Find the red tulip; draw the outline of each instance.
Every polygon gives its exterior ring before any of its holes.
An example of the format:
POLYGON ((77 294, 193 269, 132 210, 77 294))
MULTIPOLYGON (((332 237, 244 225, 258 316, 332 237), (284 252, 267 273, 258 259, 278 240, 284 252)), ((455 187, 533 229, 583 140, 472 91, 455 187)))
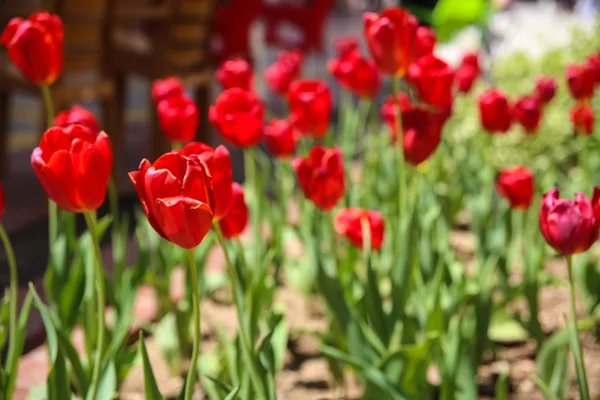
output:
POLYGON ((538 128, 541 120, 542 114, 541 104, 537 97, 533 96, 524 96, 517 101, 514 106, 513 114, 515 121, 522 125, 527 133, 534 133, 538 128))
POLYGON ((380 14, 368 12, 363 15, 364 35, 373 58, 381 71, 387 74, 401 77, 405 75, 412 60, 418 23, 417 19, 406 10, 401 8, 396 7, 387 9, 380 14))
POLYGON ((257 97, 253 93, 237 88, 232 88, 225 91, 220 94, 217 99, 215 105, 211 106, 209 110, 209 118, 211 122, 224 138, 236 146, 241 147, 251 147, 259 143, 262 138, 264 108, 257 97))
POLYGON ((84 125, 96 132, 98 132, 101 130, 99 125, 93 113, 82 107, 77 105, 70 109, 62 111, 58 113, 54 120, 54 125, 58 126, 65 127, 72 124, 79 124, 84 125))
POLYGON ((226 239, 230 239, 239 236, 245 229, 248 223, 249 217, 249 213, 248 208, 245 202, 244 193, 244 189, 236 182, 231 184, 232 199, 231 206, 225 217, 219 221, 219 225, 223 234, 226 239))
POLYGON ((283 96, 287 94, 289 86, 292 82, 300 77, 303 60, 303 53, 299 50, 295 50, 291 51, 283 51, 279 53, 277 60, 275 63, 265 69, 264 74, 264 79, 271 90, 276 93, 283 96))
POLYGON ((321 138, 327 133, 332 105, 332 96, 330 91, 326 84, 322 81, 316 80, 299 80, 290 85, 288 98, 290 110, 290 120, 295 127, 305 135, 317 138, 321 138))
POLYGON ((464 93, 469 93, 474 83, 478 77, 477 70, 471 66, 460 66, 456 71, 455 75, 455 79, 457 86, 459 92, 464 93))
POLYGON ((585 104, 577 105, 571 110, 571 118, 574 128, 575 134, 580 135, 588 136, 593 133, 595 118, 594 111, 589 105, 585 104))
POLYGON ((536 81, 535 91, 534 94, 538 99, 542 105, 546 105, 554 98, 556 91, 557 85, 555 80, 551 77, 539 77, 536 81))
POLYGON ((381 249, 384 237, 385 224, 381 215, 378 211, 370 210, 366 210, 358 208, 346 208, 340 210, 335 217, 334 224, 335 231, 339 234, 346 237, 354 246, 362 249, 364 245, 363 226, 363 220, 370 231, 371 249, 376 251, 381 249))
POLYGON ((416 61, 422 57, 428 55, 432 55, 437 41, 437 39, 434 31, 427 27, 419 26, 416 31, 414 52, 413 55, 413 60, 416 61))
POLYGON ((462 59, 461 62, 460 67, 471 67, 475 69, 476 70, 478 77, 481 73, 481 69, 479 59, 479 54, 476 52, 471 52, 464 54, 462 59))
POLYGON ((373 61, 363 58, 357 50, 338 59, 330 60, 327 66, 329 71, 338 81, 343 87, 351 91, 360 97, 367 97, 371 98, 375 96, 379 90, 381 83, 381 76, 379 71, 373 61))
POLYGON ((587 66, 594 71, 595 79, 595 84, 596 86, 600 84, 600 52, 599 52, 589 56, 586 61, 587 66))
POLYGON ((174 142, 187 142, 191 141, 195 138, 199 122, 199 115, 197 107, 194 101, 185 95, 180 96, 171 96, 159 102, 157 106, 158 117, 161 128, 170 140, 174 142))
POLYGON ((327 211, 332 209, 344 195, 345 187, 345 183, 343 157, 339 148, 328 149, 322 146, 316 146, 311 149, 306 159, 298 157, 292 160, 292 164, 297 176, 300 186, 306 197, 322 210, 327 211))
POLYGON ((173 77, 168 78, 155 80, 152 84, 151 92, 153 101, 157 104, 162 101, 170 97, 180 97, 184 96, 184 91, 183 82, 179 78, 173 77))
POLYGON ((138 171, 129 172, 129 176, 135 187, 149 222, 158 234, 167 240, 185 249, 191 249, 201 243, 211 228, 215 203, 221 199, 214 199, 210 174, 206 165, 200 158, 192 156, 188 157, 179 152, 174 151, 163 155, 152 164, 146 159, 142 160, 138 171))
POLYGON ((559 198, 559 191, 554 189, 544 195, 541 202, 540 217, 540 229, 547 243, 557 251, 565 256, 583 252, 589 249, 598 238, 599 232, 599 223, 597 210, 600 203, 600 188, 595 187, 592 202, 582 193, 575 193, 575 200, 559 198))
POLYGON ((532 172, 527 168, 523 166, 514 166, 516 167, 507 168, 501 171, 496 181, 496 188, 499 194, 508 200, 512 208, 521 210, 525 210, 529 208, 533 200, 535 190, 534 183, 534 178, 532 172))
MULTIPOLYGON (((442 131, 445 120, 445 116, 443 112, 436 112, 424 106, 416 106, 412 105, 407 95, 403 93, 399 96, 401 108, 402 118, 404 156, 406 161, 413 165, 417 165, 428 159, 435 151, 440 143, 442 131)), ((393 141, 397 140, 396 123, 396 118, 398 111, 398 100, 390 96, 382 108, 382 117, 386 121, 392 132, 393 141)))
POLYGON ((38 147, 34 149, 31 158, 31 163, 35 173, 48 195, 59 207, 70 212, 82 212, 93 211, 99 208, 104 201, 113 163, 113 156, 110 140, 106 133, 94 131, 83 125, 75 124, 64 127, 52 127, 45 132, 38 147))
POLYGON ((232 179, 232 166, 230 154, 226 146, 220 145, 215 149, 205 143, 199 142, 190 142, 183 147, 180 152, 188 157, 195 156, 201 159, 207 167, 212 179, 212 185, 214 196, 219 200, 215 205, 213 211, 213 220, 221 220, 227 213, 230 206, 232 195, 231 189, 232 179))
POLYGON ((264 128, 264 137, 266 146, 271 154, 278 158, 283 158, 288 157, 294 154, 298 137, 295 128, 286 120, 277 119, 269 122, 264 128))
POLYGON ((253 74, 250 64, 245 59, 233 59, 223 62, 217 70, 216 77, 224 90, 231 88, 238 88, 250 91, 252 90, 253 74))
POLYGON ((5 211, 5 198, 4 189, 2 185, 0 183, 0 220, 3 216, 5 211))
POLYGON ((335 53, 337 57, 342 58, 349 54, 359 50, 359 47, 357 38, 353 36, 342 36, 334 38, 334 43, 335 53))
POLYGON ((478 98, 481 124, 490 133, 507 132, 511 125, 512 119, 512 112, 511 107, 505 94, 500 89, 493 89, 481 94, 478 98))
POLYGON ((584 64, 580 65, 571 65, 566 68, 566 76, 569 89, 574 99, 579 100, 586 100, 593 96, 596 79, 596 72, 594 68, 588 64, 584 64))
POLYGON ((432 55, 428 55, 421 58, 416 62, 410 65, 408 72, 408 79, 415 89, 420 100, 430 105, 442 107, 446 107, 451 105, 453 100, 452 91, 454 79, 454 71, 448 64, 432 55))
POLYGON ((62 21, 58 16, 44 12, 35 12, 26 21, 18 17, 11 19, 0 37, 0 42, 7 47, 9 57, 27 79, 38 85, 49 85, 55 82, 62 70, 63 64, 63 43, 64 33, 62 21))

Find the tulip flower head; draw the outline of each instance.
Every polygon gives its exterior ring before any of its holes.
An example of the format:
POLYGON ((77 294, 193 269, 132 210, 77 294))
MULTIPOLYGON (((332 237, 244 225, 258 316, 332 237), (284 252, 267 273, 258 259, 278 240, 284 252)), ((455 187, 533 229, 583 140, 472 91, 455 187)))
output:
POLYGON ((554 78, 550 77, 541 77, 536 80, 534 95, 540 101, 542 105, 548 104, 554 97, 556 93, 557 84, 554 78))
POLYGON ((409 65, 412 61, 418 24, 418 20, 406 10, 401 8, 396 7, 394 8, 389 8, 379 14, 368 12, 363 15, 363 28, 366 41, 372 57, 382 72, 389 75, 402 77, 407 73, 409 65))
POLYGON ((352 36, 342 36, 334 38, 334 45, 335 53, 338 58, 342 58, 355 51, 359 51, 359 46, 357 38, 352 36))
POLYGON ((514 166, 516 167, 507 168, 501 171, 496 180, 496 189, 500 195, 509 201, 511 208, 515 209, 524 210, 528 209, 532 203, 535 191, 534 180, 532 172, 527 168, 523 166, 514 166))
POLYGON ((365 240, 363 226, 366 222, 366 227, 368 227, 371 241, 371 249, 375 251, 380 250, 384 239, 385 224, 381 215, 378 211, 370 210, 366 210, 358 208, 346 208, 339 211, 336 215, 334 222, 335 231, 340 235, 345 236, 354 246, 363 249, 365 240))
POLYGON ((209 118, 211 122, 224 138, 237 147, 252 147, 259 143, 262 138, 264 108, 258 98, 252 93, 239 88, 232 88, 224 91, 217 97, 215 105, 211 106, 209 110, 209 118))
POLYGON ((265 69, 264 74, 264 78, 267 85, 271 90, 281 96, 285 96, 291 83, 300 77, 302 68, 303 58, 303 53, 299 50, 293 50, 291 51, 284 51, 280 52, 275 63, 265 69))
POLYGON ((94 131, 86 126, 78 124, 74 124, 66 127, 52 127, 45 132, 38 147, 34 149, 31 158, 31 163, 34 171, 49 197, 61 208, 67 211, 79 213, 97 210, 104 201, 113 164, 113 155, 110 140, 106 133, 94 131))
POLYGON ((157 104, 166 99, 170 97, 180 97, 184 96, 184 89, 183 82, 179 78, 173 77, 162 79, 158 79, 153 81, 151 90, 152 98, 155 104, 157 104))
POLYGON ((269 122, 264 128, 264 138, 266 147, 273 156, 277 158, 283 158, 291 156, 295 153, 296 143, 299 138, 296 130, 292 124, 285 120, 277 119, 269 122))
POLYGON ((213 220, 217 221, 223 218, 227 213, 230 206, 232 195, 232 182, 233 176, 231 159, 229 151, 225 146, 221 145, 215 148, 201 142, 190 142, 183 147, 180 151, 183 155, 190 157, 198 157, 204 162, 211 176, 212 182, 212 187, 214 195, 219 201, 215 203, 213 211, 213 220))
POLYGON ((330 115, 332 107, 332 96, 328 87, 325 82, 318 80, 299 80, 290 85, 288 98, 290 111, 290 122, 303 134, 315 138, 322 138, 328 131, 330 115))
POLYGON ((415 89, 418 96, 421 101, 427 104, 438 107, 448 107, 452 104, 453 98, 452 92, 454 80, 454 70, 445 62, 431 54, 423 57, 411 65, 408 70, 408 79, 415 89))
POLYGON ((575 134, 578 135, 588 136, 593 133, 595 118, 594 112, 591 106, 587 104, 577 104, 571 111, 571 120, 573 124, 575 134))
POLYGON ((253 73, 252 68, 246 59, 233 59, 231 60, 227 60, 222 63, 217 70, 216 75, 217 79, 224 90, 231 88, 240 88, 248 91, 252 91, 253 81, 253 73))
POLYGON ((360 97, 372 98, 378 93, 381 83, 381 74, 372 60, 368 60, 362 57, 357 50, 337 59, 331 60, 326 64, 329 71, 338 81, 343 87, 360 97))
POLYGON ((596 71, 594 67, 588 63, 578 65, 571 65, 566 68, 566 76, 568 87, 573 98, 577 100, 586 101, 593 96, 596 83, 596 71))
POLYGON ((198 109, 193 99, 185 95, 178 96, 172 95, 160 101, 157 106, 157 111, 159 123, 161 128, 168 138, 173 142, 187 142, 191 141, 195 138, 200 119, 198 109))
POLYGON ((541 121, 542 113, 542 105, 536 96, 526 96, 521 98, 515 103, 513 111, 513 116, 516 122, 518 122, 525 130, 529 134, 534 133, 538 128, 541 121))
POLYGON ((415 42, 413 54, 413 61, 417 61, 422 57, 433 54, 434 49, 437 42, 437 39, 435 33, 432 29, 423 26, 419 26, 416 31, 415 38, 415 42))
POLYGON ((239 236, 245 229, 249 220, 249 211, 245 201, 244 192, 243 187, 236 182, 231 185, 232 199, 231 205, 225 217, 219 221, 219 225, 224 237, 230 239, 239 236))
POLYGON ((194 156, 186 156, 180 152, 174 151, 161 156, 152 164, 146 159, 142 160, 138 171, 134 171, 129 173, 150 224, 160 236, 184 249, 191 249, 200 244, 210 230, 213 220, 215 205, 221 199, 215 199, 211 176, 207 166, 201 158, 194 156))
POLYGON ((489 133, 504 133, 509 130, 513 118, 512 109, 506 96, 500 89, 492 89, 481 94, 478 98, 481 124, 489 133))
POLYGON ((54 125, 56 126, 65 127, 69 125, 76 124, 80 124, 86 126, 92 130, 96 132, 100 132, 100 127, 93 113, 82 107, 77 105, 70 109, 62 111, 58 113, 54 120, 54 125))
POLYGON ((562 255, 571 255, 587 251, 598 238, 600 223, 600 188, 595 187, 591 203, 583 193, 575 193, 575 200, 569 199, 560 199, 558 190, 554 189, 544 195, 541 202, 540 217, 540 229, 547 243, 562 255))
POLYGON ((322 146, 315 146, 311 150, 306 158, 297 157, 291 162, 297 176, 300 187, 306 197, 322 210, 327 211, 331 210, 339 201, 344 196, 345 188, 345 177, 344 172, 343 157, 339 148, 328 149, 322 146))
POLYGON ((11 19, 0 37, 0 42, 7 48, 9 57, 26 78, 37 85, 51 85, 59 77, 63 67, 63 49, 64 29, 60 17, 46 12, 33 13, 26 21, 19 17, 11 19))

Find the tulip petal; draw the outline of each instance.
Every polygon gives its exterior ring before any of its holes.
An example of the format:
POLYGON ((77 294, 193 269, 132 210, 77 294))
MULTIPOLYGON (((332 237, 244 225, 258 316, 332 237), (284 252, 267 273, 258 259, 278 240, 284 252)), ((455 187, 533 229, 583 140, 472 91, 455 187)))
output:
POLYGON ((190 249, 195 247, 202 242, 212 226, 212 222, 213 214, 208 204, 186 197, 179 196, 168 198, 161 198, 157 200, 157 212, 158 220, 163 229, 168 240, 185 249, 190 249))

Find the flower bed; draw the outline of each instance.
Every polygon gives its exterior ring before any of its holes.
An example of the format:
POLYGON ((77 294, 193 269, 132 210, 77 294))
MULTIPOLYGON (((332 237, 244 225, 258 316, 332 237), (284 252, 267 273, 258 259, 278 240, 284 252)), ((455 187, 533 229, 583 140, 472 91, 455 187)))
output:
MULTIPOLYGON (((388 399, 508 397, 513 394, 554 399, 577 393, 583 400, 599 396, 595 309, 600 300, 600 273, 594 246, 600 230, 600 189, 594 187, 600 163, 593 119, 598 105, 594 97, 600 78, 597 36, 579 38, 573 46, 534 62, 518 57, 493 66, 489 73, 494 85, 482 81, 479 54, 467 54, 456 68, 434 56, 435 34, 402 8, 364 16, 364 34, 372 59, 361 53, 355 40, 339 41, 336 58, 327 66, 345 93, 336 123, 331 124, 332 92, 324 82, 302 76, 302 55, 297 51, 283 52, 264 75, 267 85, 289 105, 289 116, 264 123, 267 110, 254 91, 249 65, 242 60, 225 62, 216 75, 224 89, 208 112, 210 121, 228 143, 244 149, 246 180, 244 187, 232 181, 230 150, 192 141, 199 122, 198 110, 176 77, 154 82, 152 93, 162 128, 174 149, 155 160, 145 160, 129 175, 141 201, 133 238, 116 205, 110 138, 84 108, 73 108, 51 121, 32 157, 32 167, 48 195, 51 255, 44 283, 45 305, 32 285, 19 317, 16 308, 16 265, 5 230, 0 229, 11 267, 11 291, 2 304, 3 342, 9 341, 0 381, 5 399, 14 396, 17 373, 28 374, 31 357, 18 362, 24 325, 32 305, 41 313, 47 336, 45 385, 30 395, 51 399, 165 398, 257 399, 330 397, 388 399), (110 234, 114 272, 107 274, 102 265, 100 239, 110 234), (392 81, 393 91, 378 111, 373 101, 384 77, 392 81), (75 232, 75 214, 83 214, 89 229, 78 238, 75 232), (96 211, 107 197, 112 213, 99 219, 96 211), (137 248, 137 261, 129 266, 125 257, 131 247, 137 248), (149 302, 157 306, 143 321, 141 307, 149 302), (258 146, 263 138, 268 153, 258 146)), ((54 16, 37 12, 27 22, 13 19, 1 37, 15 65, 44 91, 48 111, 52 109, 48 88, 60 73, 61 20, 54 16)))

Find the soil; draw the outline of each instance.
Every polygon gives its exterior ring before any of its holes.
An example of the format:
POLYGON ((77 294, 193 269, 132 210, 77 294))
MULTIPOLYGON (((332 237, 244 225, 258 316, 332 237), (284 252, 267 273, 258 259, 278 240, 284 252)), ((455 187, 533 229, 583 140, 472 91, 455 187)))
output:
MULTIPOLYGON (((303 332, 312 330, 323 331, 326 327, 321 304, 315 300, 308 301, 303 294, 290 287, 282 287, 277 292, 276 303, 285 304, 286 316, 290 329, 290 339, 285 359, 284 369, 279 375, 277 383, 279 398, 286 400, 359 399, 361 395, 360 385, 350 374, 344 388, 335 387, 326 363, 318 351, 319 339, 303 332)), ((496 380, 503 372, 508 371, 510 392, 509 399, 544 399, 531 377, 536 374, 535 353, 535 344, 531 341, 524 342, 498 343, 496 355, 480 368, 478 375, 481 399, 493 399, 496 380)), ((560 287, 545 287, 540 294, 540 318, 545 334, 549 335, 564 326, 563 313, 569 313, 567 285, 560 287)), ((216 345, 211 327, 218 323, 231 335, 235 333, 237 325, 233 308, 225 302, 206 299, 202 304, 203 352, 216 345)), ((166 396, 175 398, 184 382, 180 376, 169 376, 169 370, 156 347, 153 339, 149 338, 146 343, 159 387, 166 396)), ((584 333, 582 340, 592 399, 600 399, 600 345, 595 337, 584 333)), ((121 399, 143 399, 143 376, 140 367, 136 367, 121 388, 121 399)), ((460 254, 466 258, 473 254, 473 237, 469 232, 457 231, 450 240, 460 254)), ((547 262, 547 271, 560 278, 567 278, 563 260, 553 259, 547 262)), ((578 399, 573 365, 571 360, 571 388, 568 399, 578 399)), ((428 375, 431 382, 440 378, 433 367, 428 375)), ((578 304, 578 315, 582 317, 586 314, 582 304, 578 304)), ((515 304, 516 309, 524 309, 524 304, 515 304)), ((199 389, 197 399, 205 398, 199 389)), ((515 278, 520 279, 517 272, 515 278)))

